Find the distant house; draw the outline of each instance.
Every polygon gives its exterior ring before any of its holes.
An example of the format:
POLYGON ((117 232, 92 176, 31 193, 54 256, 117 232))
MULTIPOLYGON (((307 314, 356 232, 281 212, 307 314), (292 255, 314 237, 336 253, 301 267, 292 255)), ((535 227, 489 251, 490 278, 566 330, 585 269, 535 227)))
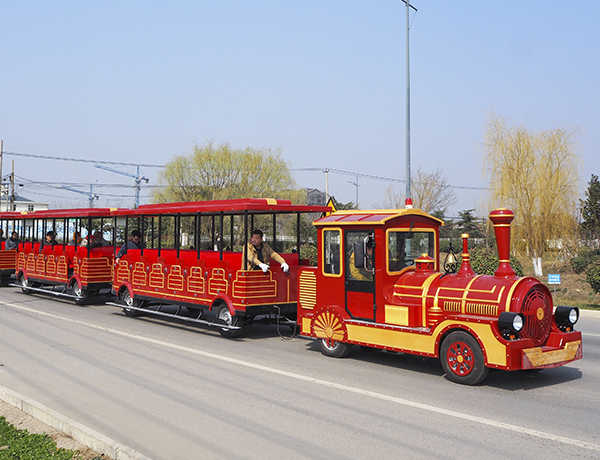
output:
MULTIPOLYGON (((45 202, 36 202, 20 196, 15 197, 15 211, 19 212, 26 211, 30 212, 40 210, 45 210, 49 209, 49 203, 45 202)), ((3 195, 0 204, 0 210, 4 211, 8 210, 10 205, 7 200, 6 196, 3 195)))

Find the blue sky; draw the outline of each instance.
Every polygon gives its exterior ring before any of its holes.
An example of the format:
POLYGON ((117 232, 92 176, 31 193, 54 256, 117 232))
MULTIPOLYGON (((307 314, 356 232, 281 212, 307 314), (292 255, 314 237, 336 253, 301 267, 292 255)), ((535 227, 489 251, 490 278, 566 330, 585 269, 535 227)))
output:
MULTIPOLYGON (((101 196, 98 205, 133 205, 133 179, 94 168, 95 160, 163 165, 175 155, 190 152, 194 143, 225 142, 236 148, 280 148, 293 170, 299 186, 325 189, 325 168, 401 180, 405 179, 406 7, 398 0, 117 1, 5 1, 0 1, 0 135, 6 152, 89 160, 88 164, 9 155, 4 156, 3 174, 10 172, 11 159, 22 184, 20 195, 66 207, 86 203, 86 196, 41 186, 32 182, 48 181, 88 191, 90 183, 101 196), (127 184, 127 189, 102 187, 108 183, 127 184)), ((468 1, 414 0, 417 14, 411 16, 410 46, 411 68, 411 159, 413 172, 420 167, 428 173, 441 168, 455 189, 459 201, 449 212, 479 207, 487 185, 482 163, 485 126, 491 112, 534 131, 558 128, 577 129, 582 195, 591 174, 600 174, 600 31, 600 1, 468 1)), ((384 188, 394 183, 359 176, 359 199, 362 209, 384 204, 384 188)), ((355 200, 355 176, 329 173, 330 193, 343 202, 355 200)), ((142 173, 155 185, 158 168, 142 167, 142 173)), ((136 167, 113 165, 118 169, 134 174, 136 167)), ((143 187, 141 202, 147 202, 150 189, 143 187)), ((404 191, 404 182, 395 182, 395 190, 404 191)))

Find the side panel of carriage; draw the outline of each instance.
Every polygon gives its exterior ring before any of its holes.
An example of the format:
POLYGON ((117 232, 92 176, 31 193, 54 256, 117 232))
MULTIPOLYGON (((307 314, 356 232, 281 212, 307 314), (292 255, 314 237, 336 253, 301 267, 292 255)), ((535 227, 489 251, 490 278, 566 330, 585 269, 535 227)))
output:
POLYGON ((40 243, 21 243, 16 264, 16 272, 30 282, 46 283, 69 286, 77 282, 81 289, 107 289, 111 287, 114 247, 97 248, 89 250, 84 247, 78 247, 66 245, 44 246, 40 252, 40 243))
POLYGON ((162 250, 159 257, 157 249, 140 250, 130 250, 121 259, 116 269, 113 289, 116 293, 125 285, 135 299, 170 302, 193 306, 211 306, 218 300, 223 300, 240 316, 251 316, 271 312, 273 305, 278 305, 282 313, 295 314, 297 298, 297 288, 296 275, 300 261, 297 253, 281 254, 290 267, 290 272, 284 273, 276 262, 272 262, 271 269, 266 274, 259 270, 244 270, 242 266, 242 252, 224 252, 222 261, 217 251, 180 250, 178 258, 176 250, 162 250))

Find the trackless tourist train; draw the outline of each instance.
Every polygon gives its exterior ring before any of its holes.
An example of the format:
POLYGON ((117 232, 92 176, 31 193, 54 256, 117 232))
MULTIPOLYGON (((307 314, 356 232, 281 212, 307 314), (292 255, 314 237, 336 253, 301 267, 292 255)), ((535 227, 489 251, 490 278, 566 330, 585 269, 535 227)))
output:
POLYGON ((439 229, 443 222, 418 209, 331 211, 330 207, 293 205, 287 200, 247 199, 146 205, 133 209, 85 209, 23 213, 0 213, 2 229, 18 231, 21 242, 17 250, 1 250, 0 261, 13 261, 16 280, 25 292, 41 291, 74 297, 76 301, 111 291, 127 316, 146 314, 168 316, 218 327, 223 336, 240 336, 243 327, 258 321, 297 324, 302 335, 315 338, 323 355, 345 357, 353 344, 440 359, 448 378, 458 383, 477 384, 485 378, 490 368, 506 370, 540 369, 560 366, 582 358, 581 333, 573 329, 580 313, 576 307, 554 307, 549 289, 533 277, 517 277, 509 263, 510 224, 515 215, 508 209, 495 209, 490 215, 496 234, 500 263, 494 276, 475 274, 469 262, 468 235, 463 235, 462 265, 456 270, 442 272, 439 251, 439 229), (263 261, 261 269, 252 269, 245 253, 250 249, 255 228, 263 229, 268 244, 282 257, 263 261), (317 229, 317 264, 312 266, 302 252, 312 223, 317 229), (118 251, 129 240, 128 250, 118 251), (45 239, 49 231, 56 241, 45 239))

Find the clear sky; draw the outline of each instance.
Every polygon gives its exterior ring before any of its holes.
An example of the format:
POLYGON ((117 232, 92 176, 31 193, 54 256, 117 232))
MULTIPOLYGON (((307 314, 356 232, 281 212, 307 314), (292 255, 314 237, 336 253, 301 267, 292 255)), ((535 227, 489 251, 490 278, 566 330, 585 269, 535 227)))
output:
MULTIPOLYGON (((60 1, 0 1, 0 134, 5 152, 89 160, 89 164, 10 155, 4 156, 3 175, 9 173, 13 159, 21 196, 62 206, 85 205, 86 195, 41 186, 32 182, 49 182, 88 191, 90 183, 101 196, 98 205, 133 206, 133 179, 94 168, 97 160, 162 166, 177 154, 190 152, 194 143, 227 142, 233 147, 280 148, 300 186, 325 189, 325 168, 400 180, 405 179, 406 7, 400 0, 344 0, 60 1), (127 188, 102 187, 106 183, 126 184, 127 188)), ((488 1, 410 0, 419 11, 411 16, 410 43, 412 168, 431 172, 442 169, 460 199, 450 212, 478 207, 487 186, 482 164, 484 128, 491 112, 534 131, 558 128, 577 129, 582 197, 591 174, 600 174, 600 2, 552 0, 488 1)), ((384 204, 384 188, 394 183, 359 176, 359 198, 361 209, 384 204)), ((356 176, 329 173, 330 193, 342 202, 355 201, 356 176)), ((140 171, 155 185, 159 169, 143 166, 140 171)), ((135 174, 135 165, 111 165, 116 169, 135 174)), ((151 188, 143 187, 141 203, 147 202, 151 188)), ((394 189, 404 191, 404 182, 395 182, 394 189)))

